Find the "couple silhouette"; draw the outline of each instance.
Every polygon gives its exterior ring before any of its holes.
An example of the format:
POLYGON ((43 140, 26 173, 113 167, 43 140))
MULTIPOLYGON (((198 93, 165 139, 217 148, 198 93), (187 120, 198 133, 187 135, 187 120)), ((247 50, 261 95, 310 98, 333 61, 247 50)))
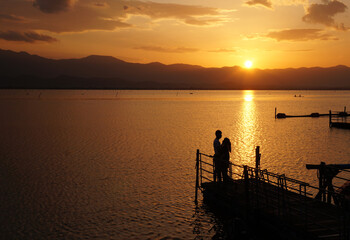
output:
POLYGON ((215 133, 216 137, 213 142, 214 150, 213 165, 214 163, 214 182, 222 182, 222 180, 225 184, 228 180, 228 177, 227 172, 228 172, 230 156, 231 148, 231 143, 229 139, 225 137, 221 145, 220 140, 222 136, 222 132, 218 129, 215 133))

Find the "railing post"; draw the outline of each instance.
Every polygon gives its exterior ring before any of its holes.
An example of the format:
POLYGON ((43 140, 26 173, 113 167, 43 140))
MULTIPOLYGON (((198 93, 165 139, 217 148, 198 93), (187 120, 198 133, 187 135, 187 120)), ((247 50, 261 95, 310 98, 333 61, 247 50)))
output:
POLYGON ((323 198, 321 198, 323 202, 326 202, 326 194, 325 177, 325 163, 323 162, 322 161, 320 166, 319 173, 320 177, 319 182, 319 186, 320 184, 319 188, 320 188, 322 192, 321 197, 323 198))
POLYGON ((255 175, 256 179, 258 179, 258 175, 260 167, 260 160, 261 156, 260 151, 260 146, 257 146, 256 149, 256 156, 255 163, 256 161, 255 171, 255 175))
POLYGON ((195 204, 199 203, 198 202, 197 200, 198 196, 199 180, 199 156, 200 152, 199 154, 199 149, 197 149, 196 158, 196 179, 195 194, 195 204))
POLYGON ((307 198, 306 187, 304 184, 304 202, 305 210, 304 208, 305 216, 305 220, 304 218, 305 224, 305 229, 307 232, 308 226, 308 205, 307 198))
POLYGON ((247 210, 249 210, 249 180, 248 169, 247 165, 244 165, 244 169, 243 173, 244 179, 245 190, 245 194, 247 206, 247 210))

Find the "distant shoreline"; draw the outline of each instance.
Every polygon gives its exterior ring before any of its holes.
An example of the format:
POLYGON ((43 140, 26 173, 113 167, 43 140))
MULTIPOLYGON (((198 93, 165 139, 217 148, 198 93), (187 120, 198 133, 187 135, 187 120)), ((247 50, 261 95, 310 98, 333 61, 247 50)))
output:
POLYGON ((342 88, 326 89, 316 89, 318 88, 312 89, 213 89, 200 89, 178 88, 127 88, 0 88, 0 90, 116 90, 114 91, 123 90, 150 90, 154 91, 158 90, 163 91, 163 90, 176 91, 176 90, 181 91, 212 91, 210 90, 217 91, 250 91, 248 90, 255 91, 350 91, 350 88, 345 88, 347 89, 342 88))

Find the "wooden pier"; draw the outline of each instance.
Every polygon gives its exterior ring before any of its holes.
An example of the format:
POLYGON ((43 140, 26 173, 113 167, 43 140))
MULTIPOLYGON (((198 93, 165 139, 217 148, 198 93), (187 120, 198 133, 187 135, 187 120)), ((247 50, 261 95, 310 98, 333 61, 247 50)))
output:
MULTIPOLYGON (((330 109, 329 114, 329 127, 333 128, 331 127, 346 129, 350 129, 350 122, 347 122, 347 117, 350 116, 346 111, 342 112, 332 112, 330 109)), ((346 109, 347 108, 343 109, 346 110, 346 109)))
POLYGON ((345 117, 350 116, 346 111, 346 107, 344 107, 344 111, 342 112, 333 112, 332 114, 331 110, 329 113, 321 113, 315 112, 310 114, 298 115, 290 115, 283 113, 277 113, 277 108, 275 108, 275 119, 294 118, 303 118, 307 117, 316 118, 326 116, 328 116, 333 117, 331 116, 338 117, 345 117))
POLYGON ((288 115, 284 113, 277 113, 277 108, 275 108, 275 119, 295 118, 303 118, 307 117, 316 118, 326 116, 330 117, 329 118, 329 127, 333 128, 331 127, 346 129, 350 129, 350 122, 347 122, 347 117, 350 117, 350 115, 346 111, 346 107, 344 107, 344 111, 333 111, 333 113, 330 109, 329 113, 325 113, 321 114, 317 112, 309 114, 310 115, 288 115))
POLYGON ((197 190, 202 191, 204 200, 216 206, 221 206, 223 210, 243 218, 247 222, 258 239, 283 239, 294 240, 305 239, 350 240, 350 213, 348 207, 348 203, 345 199, 343 194, 333 190, 327 189, 325 185, 314 187, 304 182, 279 174, 272 173, 266 170, 261 170, 258 161, 260 158, 260 154, 257 150, 257 163, 255 168, 238 165, 231 163, 229 173, 230 177, 227 183, 219 183, 213 181, 213 171, 212 156, 197 152, 196 169, 197 173, 196 182, 196 202, 197 200, 197 190), (315 199, 313 196, 316 191, 320 197, 315 199), (331 195, 336 201, 329 201, 331 195))

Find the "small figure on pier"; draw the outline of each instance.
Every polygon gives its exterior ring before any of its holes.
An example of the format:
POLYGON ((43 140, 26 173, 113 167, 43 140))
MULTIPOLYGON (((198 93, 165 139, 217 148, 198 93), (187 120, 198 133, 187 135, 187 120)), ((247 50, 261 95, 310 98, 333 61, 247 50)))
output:
MULTIPOLYGON (((216 177, 219 176, 217 164, 220 159, 220 154, 221 146, 220 139, 222 136, 222 132, 219 130, 218 129, 215 133, 216 137, 214 140, 213 144, 214 150, 213 164, 214 166, 214 177, 213 175, 214 182, 216 181, 216 177)), ((218 179, 219 181, 219 178, 218 179)))

